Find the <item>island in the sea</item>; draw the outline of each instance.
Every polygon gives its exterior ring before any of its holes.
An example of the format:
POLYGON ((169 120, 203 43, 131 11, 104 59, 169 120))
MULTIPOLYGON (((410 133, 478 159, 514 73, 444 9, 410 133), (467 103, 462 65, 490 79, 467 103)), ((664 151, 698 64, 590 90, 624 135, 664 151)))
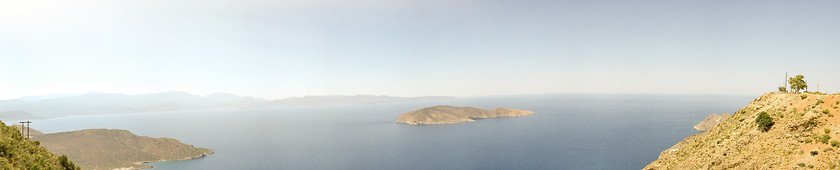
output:
POLYGON ((405 123, 414 125, 423 124, 442 124, 455 123, 469 121, 475 121, 475 119, 491 118, 496 117, 511 117, 527 115, 535 113, 536 112, 531 111, 501 108, 496 108, 492 110, 487 110, 470 107, 460 107, 440 105, 438 106, 428 107, 405 113, 397 118, 396 122, 401 123, 405 123))

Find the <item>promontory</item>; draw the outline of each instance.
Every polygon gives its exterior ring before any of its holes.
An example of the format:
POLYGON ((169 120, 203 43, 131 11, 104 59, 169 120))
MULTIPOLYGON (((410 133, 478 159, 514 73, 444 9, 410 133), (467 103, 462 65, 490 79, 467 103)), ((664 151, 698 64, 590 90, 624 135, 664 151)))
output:
POLYGON ((764 94, 750 103, 707 131, 689 136, 670 148, 660 153, 659 158, 647 165, 644 170, 665 169, 837 169, 840 158, 840 127, 840 115, 840 94, 825 94, 813 92, 807 93, 778 93, 764 94))
POLYGON ((136 135, 126 130, 112 129, 90 129, 66 132, 50 133, 45 134, 38 132, 34 129, 30 129, 33 135, 32 139, 40 141, 40 145, 56 155, 65 155, 77 165, 84 169, 137 169, 150 168, 152 166, 138 163, 148 162, 186 160, 194 159, 203 157, 214 152, 209 149, 196 147, 191 145, 185 144, 175 139, 167 138, 155 138, 136 135))
POLYGON ((511 117, 527 115, 535 113, 536 112, 531 111, 501 108, 496 108, 492 110, 487 110, 470 107, 457 107, 453 106, 439 105, 440 106, 428 107, 405 113, 397 118, 396 122, 416 125, 421 124, 440 124, 455 123, 467 121, 475 121, 475 119, 491 118, 496 117, 511 117))

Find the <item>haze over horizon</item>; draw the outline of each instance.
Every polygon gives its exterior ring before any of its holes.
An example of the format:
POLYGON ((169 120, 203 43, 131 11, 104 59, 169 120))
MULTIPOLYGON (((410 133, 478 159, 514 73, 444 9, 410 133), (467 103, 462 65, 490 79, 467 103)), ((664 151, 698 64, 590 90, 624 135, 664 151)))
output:
POLYGON ((302 1, 236 0, 201 1, 129 0, 124 1, 72 0, 0 1, 0 91, 0 100, 47 94, 80 93, 91 91, 134 94, 180 91, 201 95, 219 92, 270 99, 311 95, 470 96, 559 93, 718 94, 756 95, 772 91, 781 85, 785 72, 804 75, 813 91, 819 82, 821 92, 840 93, 840 47, 840 1, 659 1, 653 0, 631 1, 414 1, 367 0, 361 1, 313 0, 302 1))

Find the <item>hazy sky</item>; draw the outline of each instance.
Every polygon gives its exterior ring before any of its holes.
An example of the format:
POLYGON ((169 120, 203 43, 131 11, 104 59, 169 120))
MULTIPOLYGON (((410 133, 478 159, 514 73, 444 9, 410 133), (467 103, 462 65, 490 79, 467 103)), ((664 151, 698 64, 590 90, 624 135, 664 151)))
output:
POLYGON ((78 93, 92 91, 135 94, 176 90, 199 94, 223 92, 266 98, 279 98, 291 96, 339 94, 365 94, 407 96, 436 95, 465 96, 550 93, 757 94, 774 90, 781 85, 785 72, 804 74, 814 88, 818 82, 822 91, 840 92, 840 1, 743 0, 739 1, 673 0, 562 1, 556 0, 538 1, 396 0, 99 0, 0 0, 0 99, 55 93, 78 93))

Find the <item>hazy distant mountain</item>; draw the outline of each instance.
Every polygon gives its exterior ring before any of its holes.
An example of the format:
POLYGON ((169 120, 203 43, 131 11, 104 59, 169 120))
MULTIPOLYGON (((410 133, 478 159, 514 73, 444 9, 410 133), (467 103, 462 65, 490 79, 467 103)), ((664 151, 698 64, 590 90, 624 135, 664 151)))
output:
POLYGON ((0 120, 5 121, 27 120, 36 119, 40 119, 41 117, 36 116, 28 112, 18 111, 3 111, 5 112, 0 112, 0 120))
POLYGON ((427 100, 450 99, 455 97, 441 96, 434 96, 412 97, 399 97, 385 96, 363 95, 348 96, 336 95, 328 95, 326 96, 316 96, 294 97, 290 97, 272 101, 272 105, 287 106, 302 106, 325 105, 357 104, 365 104, 388 103, 405 102, 412 101, 427 100))
POLYGON ((240 109, 262 107, 334 105, 347 104, 364 104, 387 103, 442 99, 453 98, 439 96, 417 97, 400 97, 365 95, 347 96, 318 96, 292 97, 275 100, 269 100, 226 93, 216 93, 204 96, 195 95, 178 91, 136 95, 92 92, 76 95, 46 95, 42 97, 27 97, 11 100, 0 100, 0 120, 4 121, 44 118, 73 115, 126 113, 160 111, 186 110, 197 109, 240 109))
POLYGON ((31 100, 31 98, 24 100, 10 100, 0 101, 0 118, 7 117, 21 117, 22 113, 30 113, 35 116, 48 117, 70 115, 122 113, 176 110, 217 108, 235 108, 253 105, 260 103, 267 102, 268 100, 218 93, 206 96, 200 96, 191 94, 184 92, 173 91, 160 93, 132 95, 92 92, 71 96, 52 98, 41 100, 31 100))

